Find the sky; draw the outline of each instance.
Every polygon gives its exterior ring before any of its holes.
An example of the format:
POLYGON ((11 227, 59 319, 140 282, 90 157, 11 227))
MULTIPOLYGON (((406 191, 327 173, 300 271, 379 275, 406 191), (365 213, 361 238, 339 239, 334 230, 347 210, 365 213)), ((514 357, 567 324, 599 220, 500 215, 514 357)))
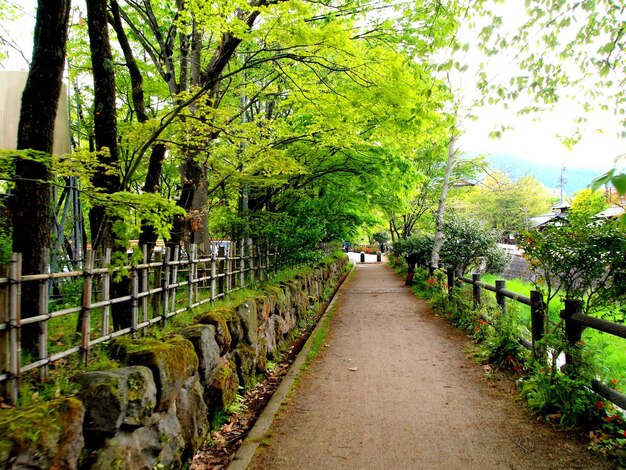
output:
MULTIPOLYGON (((462 124, 462 135, 458 142, 459 150, 470 153, 515 155, 534 162, 543 163, 550 163, 556 166, 564 165, 569 168, 590 168, 602 173, 611 169, 617 156, 626 153, 626 141, 618 139, 613 117, 610 113, 590 117, 588 127, 581 142, 569 151, 559 140, 558 135, 571 135, 573 128, 571 122, 572 117, 580 113, 571 103, 560 102, 552 113, 542 115, 538 118, 516 116, 512 109, 507 110, 499 103, 472 110, 479 118, 475 121, 465 120, 462 124), (505 132, 500 139, 491 139, 488 134, 498 125, 513 126, 512 130, 505 132), (596 127, 606 129, 602 135, 595 132, 596 127)), ((26 56, 30 57, 32 45, 31 36, 35 17, 27 14, 24 19, 12 32, 14 38, 21 44, 26 56)), ((522 0, 508 0, 500 6, 500 13, 509 24, 510 29, 524 17, 524 6, 522 0)), ((516 72, 510 57, 489 58, 490 74, 502 77, 516 72)), ((468 102, 472 100, 474 71, 470 70, 458 79, 459 94, 468 102)), ((19 54, 11 53, 11 60, 3 67, 12 70, 26 69, 27 65, 19 54)), ((23 0, 19 3, 25 11, 35 12, 36 0, 23 0)), ((470 63, 477 63, 482 60, 477 51, 470 50, 466 59, 470 63)), ((476 35, 476 31, 465 30, 460 34, 476 35)))
MULTIPOLYGON (((582 130, 583 138, 574 148, 568 149, 562 144, 558 136, 572 136, 574 129, 572 119, 581 115, 581 110, 574 103, 561 100, 550 113, 543 113, 539 116, 517 116, 513 108, 506 110, 500 102, 472 110, 478 117, 477 121, 463 120, 461 127, 463 133, 458 143, 459 150, 471 153, 486 153, 515 155, 534 162, 572 168, 595 169, 601 174, 613 168, 616 157, 626 153, 626 141, 617 137, 618 128, 612 112, 585 114, 589 121, 582 130), (500 125, 514 127, 497 139, 491 139, 488 134, 500 125), (596 129, 603 129, 603 133, 598 133, 596 129)), ((470 70, 453 78, 453 83, 466 106, 477 98, 474 92, 476 68, 471 65, 486 62, 488 80, 494 78, 504 83, 518 72, 512 54, 486 58, 474 46, 461 60, 470 65, 470 70)), ((507 0, 501 4, 493 6, 494 12, 503 18, 503 29, 514 32, 526 18, 524 2, 520 0, 507 0)), ((470 43, 477 34, 477 29, 471 30, 463 23, 459 34, 470 43)), ((531 103, 529 99, 521 95, 513 106, 518 108, 531 103)))

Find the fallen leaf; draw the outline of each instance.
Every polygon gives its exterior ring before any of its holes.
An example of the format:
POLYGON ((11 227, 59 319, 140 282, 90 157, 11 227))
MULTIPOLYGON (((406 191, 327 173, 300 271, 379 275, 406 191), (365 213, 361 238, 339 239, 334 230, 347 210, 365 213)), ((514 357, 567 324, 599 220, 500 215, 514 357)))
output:
POLYGON ((356 371, 359 369, 356 367, 351 367, 347 369, 350 371, 356 371))

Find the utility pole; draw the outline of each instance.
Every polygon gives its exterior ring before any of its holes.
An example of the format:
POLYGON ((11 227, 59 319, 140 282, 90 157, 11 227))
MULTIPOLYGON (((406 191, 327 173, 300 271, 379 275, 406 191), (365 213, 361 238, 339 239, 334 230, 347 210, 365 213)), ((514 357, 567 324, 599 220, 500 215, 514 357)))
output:
POLYGON ((564 202, 564 187, 567 182, 567 178, 565 176, 565 172, 566 168, 561 162, 560 175, 558 179, 558 185, 560 189, 560 203, 563 204, 564 202))

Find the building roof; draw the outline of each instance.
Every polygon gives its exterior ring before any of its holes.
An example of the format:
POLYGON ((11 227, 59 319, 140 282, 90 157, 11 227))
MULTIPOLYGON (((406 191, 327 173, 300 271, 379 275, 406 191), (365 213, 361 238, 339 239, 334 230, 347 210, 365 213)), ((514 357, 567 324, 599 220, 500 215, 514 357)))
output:
POLYGON ((595 218, 613 219, 621 216, 626 213, 626 209, 621 205, 615 204, 604 210, 596 214, 594 217, 595 218))

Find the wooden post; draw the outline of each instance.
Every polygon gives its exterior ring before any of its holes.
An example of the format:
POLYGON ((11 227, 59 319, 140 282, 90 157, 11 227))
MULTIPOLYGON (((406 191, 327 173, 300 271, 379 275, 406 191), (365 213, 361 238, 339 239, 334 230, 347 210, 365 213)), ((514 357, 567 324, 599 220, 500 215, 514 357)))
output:
MULTIPOLYGON (((149 266, 143 269, 141 276, 141 290, 142 294, 146 294, 148 291, 148 280, 150 271, 149 266)), ((148 296, 144 295, 141 299, 142 322, 146 322, 148 319, 148 296)), ((142 246, 143 260, 143 264, 149 264, 147 245, 142 246)), ((145 333, 146 329, 141 330, 145 333)))
POLYGON ((561 312, 561 316, 565 321, 565 335, 569 345, 566 352, 566 366, 576 367, 578 356, 578 344, 581 340, 582 333, 583 329, 582 325, 571 319, 572 314, 582 314, 582 301, 566 299, 564 302, 565 304, 565 309, 561 312))
MULTIPOLYGON (((162 276, 163 264, 164 260, 163 253, 159 252, 155 252, 154 257, 154 261, 161 263, 161 266, 155 267, 153 273, 152 286, 153 290, 163 286, 162 276)), ((161 295, 152 294, 150 299, 150 303, 152 310, 152 318, 157 317, 162 308, 161 301, 163 297, 162 292, 161 295)))
POLYGON ((546 356, 545 348, 539 348, 537 344, 543 338, 545 331, 545 305, 543 299, 543 295, 539 292, 534 290, 530 292, 531 308, 531 323, 532 341, 533 355, 536 360, 544 360, 546 356))
POLYGON ((239 274, 240 280, 239 278, 240 283, 239 286, 242 290, 245 286, 245 241, 243 238, 240 243, 241 243, 240 247, 239 268, 239 274))
MULTIPOLYGON (((48 321, 44 320, 39 323, 39 340, 38 351, 40 360, 48 358, 48 321)), ((48 313, 49 289, 50 279, 40 280, 39 291, 39 315, 45 315, 48 313)), ((50 251, 48 248, 44 248, 44 253, 40 272, 43 274, 50 274, 50 251)), ((39 369, 41 381, 48 379, 48 366, 46 365, 39 369)))
POLYGON ((9 380, 8 389, 9 399, 11 403, 16 404, 18 399, 19 390, 20 368, 21 345, 20 340, 20 322, 21 318, 20 305, 21 278, 22 264, 22 253, 12 253, 9 277, 9 335, 9 380))
POLYGON ((174 264, 170 268, 170 278, 171 282, 168 287, 172 286, 171 287, 171 293, 167 295, 169 295, 169 299, 171 303, 170 309, 170 313, 174 313, 176 310, 176 301, 178 278, 179 263, 181 256, 181 246, 174 246, 174 264))
POLYGON ((433 276, 436 269, 436 266, 432 264, 431 263, 428 267, 428 277, 432 277, 433 276))
POLYGON ((216 297, 220 297, 226 293, 227 278, 226 271, 227 262, 226 259, 226 249, 221 245, 218 249, 218 262, 217 267, 219 275, 217 285, 217 293, 216 297))
MULTIPOLYGON (((210 293, 210 297, 212 304, 216 298, 216 289, 217 285, 216 281, 217 271, 217 265, 216 254, 215 250, 211 250, 211 270, 210 293)), ((224 249, 220 247, 220 251, 224 249)))
MULTIPOLYGON (((101 327, 102 335, 104 336, 109 334, 110 324, 110 314, 111 308, 108 304, 103 307, 102 320, 102 329, 101 327)), ((110 300, 110 294, 111 276, 108 271, 102 275, 102 291, 103 289, 102 298, 104 302, 110 300)), ((111 248, 107 248, 105 251, 104 264, 105 268, 109 266, 111 262, 112 252, 111 248)))
POLYGON ((171 254, 171 247, 166 247, 164 256, 163 261, 163 266, 161 286, 162 286, 161 299, 162 321, 163 326, 165 326, 167 322, 167 316, 169 304, 169 295, 170 273, 170 268, 169 261, 171 254))
POLYGON ((449 298, 451 298, 453 294, 453 291, 455 279, 454 272, 454 268, 450 267, 448 267, 446 271, 447 273, 448 294, 449 298))
POLYGON ((474 308, 478 308, 483 301, 481 297, 482 291, 478 284, 483 275, 479 273, 472 273, 472 297, 474 300, 474 308))
POLYGON ((138 316, 139 304, 138 298, 139 290, 139 279, 138 270, 135 264, 131 268, 131 328, 133 340, 137 338, 137 330, 138 322, 139 314, 138 316))
POLYGON ((249 270, 250 274, 249 276, 249 280, 251 284, 255 282, 256 278, 255 267, 256 267, 255 258, 255 247, 253 243, 251 238, 248 238, 247 241, 249 261, 249 270))
POLYGON ((82 300, 81 323, 81 345, 82 361, 87 366, 90 347, 89 341, 90 331, 91 302, 93 278, 92 272, 94 265, 94 252, 90 249, 86 255, 86 263, 84 271, 84 280, 82 300))
POLYGON ((506 289, 506 281, 504 280, 496 280, 495 282, 496 292, 496 296, 497 304, 501 307, 503 315, 507 314, 506 313, 506 298, 505 296, 501 294, 501 290, 506 289))
MULTIPOLYGON (((0 370, 5 371, 10 371, 9 365, 10 353, 9 330, 8 328, 0 333, 0 370)), ((2 285, 0 291, 0 323, 9 325, 9 296, 10 284, 9 283, 2 285)), ((7 382, 0 382, 0 396, 7 397, 8 395, 7 382)), ((8 268, 10 265, 0 267, 0 277, 4 277, 9 278, 9 273, 8 268)))
MULTIPOLYGON (((193 244, 190 251, 189 255, 188 264, 188 308, 191 309, 195 299, 194 292, 197 288, 198 282, 196 273, 197 271, 197 245, 193 244)), ((213 254, 210 256, 213 257, 213 254)))

